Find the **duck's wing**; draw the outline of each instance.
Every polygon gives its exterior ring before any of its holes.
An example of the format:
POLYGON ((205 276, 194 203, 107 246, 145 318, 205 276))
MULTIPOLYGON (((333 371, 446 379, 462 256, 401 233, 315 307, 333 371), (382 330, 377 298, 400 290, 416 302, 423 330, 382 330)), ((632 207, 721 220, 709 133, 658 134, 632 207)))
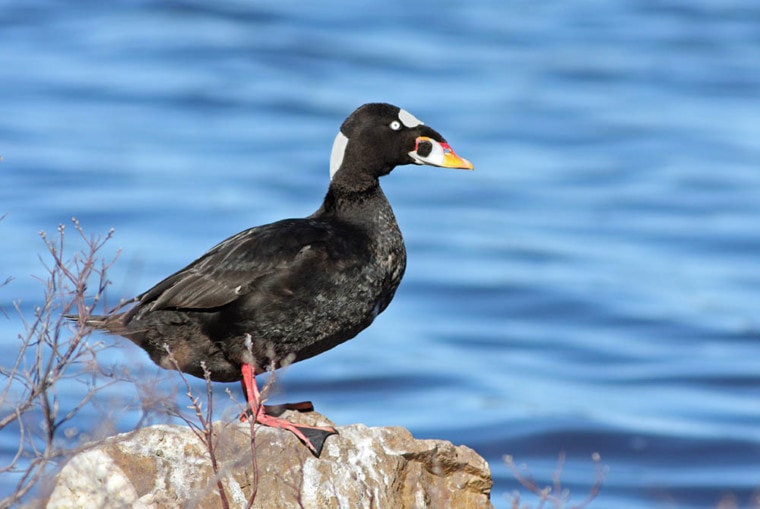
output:
POLYGON ((265 292, 270 295, 287 295, 299 290, 292 285, 309 278, 309 271, 339 271, 348 264, 361 263, 361 255, 356 248, 361 242, 356 233, 348 234, 343 230, 325 222, 307 218, 286 220, 246 230, 222 242, 183 269, 165 279, 138 297, 139 307, 151 310, 164 309, 214 309, 228 304, 253 292, 265 292))

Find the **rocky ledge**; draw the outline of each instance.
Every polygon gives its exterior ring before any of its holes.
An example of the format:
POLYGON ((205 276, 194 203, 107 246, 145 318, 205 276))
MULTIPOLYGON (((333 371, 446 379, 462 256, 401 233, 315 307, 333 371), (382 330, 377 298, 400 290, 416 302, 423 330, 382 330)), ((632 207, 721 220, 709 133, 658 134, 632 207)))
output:
MULTIPOLYGON (((230 508, 246 507, 252 496, 254 508, 463 508, 490 508, 491 476, 487 462, 470 448, 439 440, 417 440, 406 429, 397 427, 373 428, 359 424, 337 427, 338 434, 328 438, 320 458, 316 458, 290 432, 257 426, 253 451, 249 424, 216 422, 214 426, 215 455, 219 474, 215 476, 207 447, 187 426, 157 425, 113 437, 72 458, 59 473, 47 504, 48 509, 92 507, 123 508, 218 508, 223 506, 220 492, 224 492, 230 508)), ((297 423, 317 425, 332 425, 329 420, 314 412, 303 414, 288 412, 285 417, 297 423)))

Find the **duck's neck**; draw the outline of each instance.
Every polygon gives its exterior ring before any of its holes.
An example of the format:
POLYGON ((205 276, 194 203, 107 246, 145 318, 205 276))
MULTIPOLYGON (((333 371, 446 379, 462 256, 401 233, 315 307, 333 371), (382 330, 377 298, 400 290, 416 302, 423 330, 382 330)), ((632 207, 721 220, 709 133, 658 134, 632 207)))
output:
POLYGON ((346 187, 341 180, 333 179, 321 207, 312 217, 317 218, 328 218, 340 221, 364 233, 364 237, 368 242, 367 248, 371 254, 371 259, 386 272, 391 291, 384 299, 379 309, 382 310, 390 300, 404 273, 406 262, 406 253, 402 235, 392 209, 379 184, 378 178, 375 177, 364 186, 357 186, 357 179, 352 179, 346 187))
POLYGON ((313 216, 332 217, 350 223, 381 229, 398 229, 394 215, 390 205, 381 188, 377 177, 368 175, 364 178, 357 178, 353 175, 351 179, 341 178, 340 171, 331 182, 322 206, 313 216))

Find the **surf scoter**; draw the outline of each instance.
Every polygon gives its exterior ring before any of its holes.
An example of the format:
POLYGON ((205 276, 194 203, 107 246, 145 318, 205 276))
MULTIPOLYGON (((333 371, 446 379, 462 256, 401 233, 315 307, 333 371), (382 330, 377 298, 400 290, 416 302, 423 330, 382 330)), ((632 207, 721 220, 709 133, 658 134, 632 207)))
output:
POLYGON ((356 336, 384 311, 392 299, 405 271, 406 253, 402 236, 390 205, 378 182, 398 165, 415 164, 472 170, 472 163, 456 155, 441 135, 404 110, 384 102, 362 105, 345 120, 333 144, 330 162, 330 185, 321 207, 307 218, 287 219, 246 230, 221 242, 191 264, 124 304, 135 303, 130 309, 87 318, 87 325, 128 338, 144 349, 159 366, 203 378, 202 362, 215 382, 241 381, 252 413, 259 424, 290 430, 318 456, 326 437, 335 432, 332 428, 297 426, 273 415, 261 403, 254 375, 312 357, 356 336))

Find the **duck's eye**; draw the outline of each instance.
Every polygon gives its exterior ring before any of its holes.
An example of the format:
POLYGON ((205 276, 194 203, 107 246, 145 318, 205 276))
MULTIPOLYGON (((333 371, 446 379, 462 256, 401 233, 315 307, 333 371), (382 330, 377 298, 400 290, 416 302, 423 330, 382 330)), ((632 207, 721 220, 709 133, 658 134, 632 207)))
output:
POLYGON ((399 121, 395 120, 389 124, 389 126, 392 130, 397 131, 401 129, 401 124, 399 121))

